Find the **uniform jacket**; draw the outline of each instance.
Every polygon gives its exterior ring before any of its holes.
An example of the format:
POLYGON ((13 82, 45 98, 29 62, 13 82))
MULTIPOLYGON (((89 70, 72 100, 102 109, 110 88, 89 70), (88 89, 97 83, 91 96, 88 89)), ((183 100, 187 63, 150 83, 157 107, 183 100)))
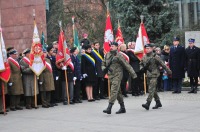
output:
POLYGON ((172 78, 184 78, 185 76, 185 70, 184 72, 186 61, 185 62, 186 58, 185 49, 183 46, 179 45, 178 45, 176 49, 174 46, 171 46, 170 49, 169 64, 169 65, 172 72, 172 78))
POLYGON ((192 49, 189 47, 186 48, 186 59, 187 57, 186 62, 187 72, 189 77, 197 77, 199 76, 200 62, 200 49, 198 47, 194 46, 193 45, 192 49))
POLYGON ((56 66, 56 58, 53 56, 48 56, 48 54, 46 58, 48 58, 50 60, 53 72, 54 81, 55 79, 56 81, 56 76, 59 76, 58 69, 56 66))
MULTIPOLYGON (((55 90, 54 83, 53 73, 52 72, 54 71, 51 71, 46 67, 40 75, 39 78, 39 82, 42 82, 42 86, 40 83, 39 86, 40 91, 51 91, 55 90)), ((46 63, 50 64, 51 66, 51 63, 49 59, 47 58, 45 58, 46 63)))
POLYGON ((74 66, 74 77, 78 78, 76 79, 79 80, 81 79, 81 64, 79 58, 77 56, 71 55, 71 59, 74 66))
POLYGON ((20 66, 18 62, 16 61, 18 60, 11 59, 11 56, 8 60, 10 66, 11 74, 10 79, 8 83, 12 83, 12 86, 8 86, 8 94, 13 95, 20 95, 24 93, 23 90, 22 80, 22 76, 20 66))
POLYGON ((110 80, 111 78, 111 82, 114 79, 116 79, 116 81, 120 81, 122 80, 123 72, 123 68, 125 68, 130 74, 132 78, 136 78, 137 76, 130 64, 128 64, 128 62, 124 59, 123 55, 119 53, 116 51, 112 51, 108 52, 105 56, 104 61, 102 63, 102 70, 103 70, 110 64, 111 60, 112 62, 109 68, 111 70, 108 70, 108 76, 110 80))
POLYGON ((155 77, 155 78, 159 77, 160 73, 160 66, 162 66, 167 72, 171 72, 170 70, 163 62, 160 58, 159 56, 152 52, 153 53, 146 54, 142 59, 140 63, 140 68, 141 70, 144 66, 148 65, 147 70, 147 77, 151 78, 152 76, 152 78, 155 77))
MULTIPOLYGON (((22 78, 23 82, 24 94, 26 96, 34 96, 34 76, 35 76, 33 72, 29 67, 29 65, 24 59, 27 57, 23 58, 22 58, 20 62, 20 66, 22 71, 22 78)), ((39 93, 38 86, 38 79, 36 85, 37 94, 39 93)))

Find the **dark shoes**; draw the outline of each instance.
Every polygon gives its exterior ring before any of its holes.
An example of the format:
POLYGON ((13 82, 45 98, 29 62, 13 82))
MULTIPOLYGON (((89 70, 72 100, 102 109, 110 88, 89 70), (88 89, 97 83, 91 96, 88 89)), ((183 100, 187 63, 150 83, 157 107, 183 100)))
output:
POLYGON ((83 102, 79 99, 77 100, 73 101, 76 103, 81 103, 83 102))
POLYGON ((146 109, 147 110, 149 110, 149 107, 151 103, 150 101, 147 101, 146 104, 142 104, 142 107, 146 109))
POLYGON ((92 102, 96 100, 94 99, 89 99, 88 102, 92 102))
POLYGON ((124 97, 128 97, 128 95, 126 94, 124 94, 124 97))
POLYGON ((106 99, 106 97, 102 96, 100 96, 100 99, 106 99))
POLYGON ((19 106, 18 107, 17 105, 16 110, 23 110, 23 108, 19 106))
POLYGON ((64 100, 63 105, 68 105, 68 103, 69 102, 65 101, 64 100))
POLYGON ((180 94, 182 92, 180 91, 176 91, 172 92, 172 94, 180 94))
POLYGON ((120 109, 115 113, 117 114, 126 113, 126 111, 125 106, 123 101, 121 104, 120 102, 120 109))
POLYGON ((159 99, 158 101, 157 99, 156 104, 152 109, 159 109, 157 108, 162 107, 162 105, 159 99))
POLYGON ((32 109, 32 107, 30 106, 26 106, 26 109, 32 109))
POLYGON ((132 96, 139 96, 139 94, 137 93, 132 93, 132 96))
POLYGON ((10 108, 10 111, 16 111, 16 109, 14 108, 10 108))
POLYGON ((73 101, 69 101, 71 102, 69 103, 73 105, 75 103, 73 101))
POLYGON ((46 105, 42 105, 42 108, 48 108, 50 107, 46 105))
POLYGON ((108 107, 106 108, 108 109, 103 110, 103 113, 111 114, 111 110, 113 105, 113 103, 109 103, 108 107))

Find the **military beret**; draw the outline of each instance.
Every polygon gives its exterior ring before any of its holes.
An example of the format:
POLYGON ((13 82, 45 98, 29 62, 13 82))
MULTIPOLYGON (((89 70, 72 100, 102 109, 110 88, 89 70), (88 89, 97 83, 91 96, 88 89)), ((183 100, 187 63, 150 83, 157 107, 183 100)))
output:
POLYGON ((191 38, 187 41, 190 43, 194 43, 195 41, 195 39, 191 38))
POLYGON ((178 37, 174 37, 173 41, 180 41, 180 38, 178 37))
POLYGON ((70 49, 70 53, 74 53, 77 48, 78 47, 73 47, 70 49))
POLYGON ((7 50, 8 53, 9 51, 15 48, 13 47, 8 47, 7 50))
POLYGON ((154 47, 155 45, 150 43, 148 44, 147 44, 144 46, 145 48, 150 47, 154 47))
POLYGON ((53 47, 53 45, 49 45, 46 50, 47 50, 48 53, 53 47))
POLYGON ((110 46, 113 45, 118 46, 118 43, 116 42, 112 42, 111 41, 110 46))
POLYGON ((84 48, 86 50, 92 47, 90 46, 92 45, 85 45, 84 48))
POLYGON ((17 54, 18 53, 16 49, 11 49, 9 52, 10 56, 12 54, 17 54))
POLYGON ((30 49, 28 48, 24 50, 23 53, 24 54, 30 53, 30 49))

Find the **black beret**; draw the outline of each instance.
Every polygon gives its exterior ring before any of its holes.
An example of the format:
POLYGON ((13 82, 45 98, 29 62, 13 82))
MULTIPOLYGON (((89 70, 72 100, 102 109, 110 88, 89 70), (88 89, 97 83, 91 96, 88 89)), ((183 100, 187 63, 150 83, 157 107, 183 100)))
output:
POLYGON ((70 49, 70 53, 74 53, 77 48, 78 47, 73 47, 70 49))
POLYGON ((180 41, 180 38, 178 37, 174 37, 173 41, 180 41))
POLYGON ((49 45, 47 48, 47 52, 49 52, 53 47, 53 45, 49 45))
POLYGON ((24 54, 30 53, 31 50, 28 48, 24 50, 23 53, 24 54))
POLYGON ((8 53, 9 51, 15 48, 13 47, 8 47, 7 50, 8 53))
POLYGON ((118 43, 116 42, 111 42, 110 45, 113 45, 118 46, 118 43))
POLYGON ((11 49, 9 52, 10 56, 12 54, 17 54, 18 53, 16 49, 11 49))
POLYGON ((148 44, 147 44, 144 46, 145 48, 150 47, 154 47, 154 45, 150 43, 148 44))

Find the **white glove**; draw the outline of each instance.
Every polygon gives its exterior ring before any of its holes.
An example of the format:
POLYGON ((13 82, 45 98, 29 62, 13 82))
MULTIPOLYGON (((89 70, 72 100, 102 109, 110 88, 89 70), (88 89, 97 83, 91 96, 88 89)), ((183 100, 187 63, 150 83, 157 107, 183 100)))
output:
POLYGON ((73 81, 76 81, 77 79, 77 77, 73 77, 73 81))
POLYGON ((56 76, 56 80, 60 79, 59 78, 59 76, 56 76))
POLYGON ((64 66, 63 65, 62 70, 67 70, 67 68, 68 67, 64 66))
POLYGON ((12 83, 8 83, 9 86, 12 86, 14 84, 12 83))
POLYGON ((83 78, 86 78, 88 75, 87 74, 83 74, 83 78))
POLYGON ((39 82, 40 85, 44 84, 42 83, 44 82, 39 82))

